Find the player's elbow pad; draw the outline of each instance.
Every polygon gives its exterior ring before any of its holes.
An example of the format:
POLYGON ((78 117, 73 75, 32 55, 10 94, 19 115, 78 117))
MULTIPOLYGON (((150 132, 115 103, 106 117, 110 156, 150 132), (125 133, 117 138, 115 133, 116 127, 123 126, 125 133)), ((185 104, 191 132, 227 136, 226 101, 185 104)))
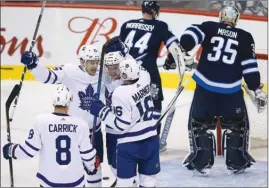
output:
POLYGON ((187 52, 191 50, 195 47, 196 44, 193 38, 192 36, 191 38, 191 36, 187 34, 183 34, 180 39, 180 44, 184 50, 188 51, 187 52))
POLYGON ((255 91, 258 87, 259 89, 260 83, 260 75, 257 71, 256 73, 248 74, 244 76, 244 79, 249 89, 255 91))

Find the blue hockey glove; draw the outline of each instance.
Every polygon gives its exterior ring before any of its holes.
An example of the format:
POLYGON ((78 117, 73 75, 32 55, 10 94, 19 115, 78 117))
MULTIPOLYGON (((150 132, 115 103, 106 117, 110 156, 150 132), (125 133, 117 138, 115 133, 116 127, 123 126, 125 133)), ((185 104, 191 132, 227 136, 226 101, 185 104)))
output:
POLYGON ((37 65, 37 63, 38 59, 36 54, 32 52, 31 53, 27 51, 26 51, 22 54, 21 59, 21 63, 25 65, 26 65, 29 70, 34 69, 37 65))
POLYGON ((107 53, 111 52, 120 51, 123 55, 125 57, 127 53, 128 55, 129 49, 128 47, 125 43, 121 42, 120 42, 118 43, 115 44, 115 43, 109 46, 108 46, 106 51, 107 53))
POLYGON ((93 101, 90 107, 90 113, 95 116, 99 117, 99 113, 105 106, 105 104, 100 100, 95 100, 97 101, 93 101))
POLYGON ((15 145, 11 143, 8 143, 4 145, 3 148, 3 157, 8 160, 9 159, 11 159, 13 154, 12 154, 14 149, 15 149, 17 145, 15 145))

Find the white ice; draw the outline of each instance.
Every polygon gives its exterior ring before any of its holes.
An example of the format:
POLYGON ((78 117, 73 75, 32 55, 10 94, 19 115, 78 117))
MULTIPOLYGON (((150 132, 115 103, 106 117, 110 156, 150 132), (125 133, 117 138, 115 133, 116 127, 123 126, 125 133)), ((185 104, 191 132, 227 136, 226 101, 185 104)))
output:
MULTIPOLYGON (((187 153, 188 140, 187 133, 187 124, 188 112, 192 97, 193 92, 189 91, 183 91, 177 102, 177 109, 174 122, 171 127, 168 139, 168 150, 161 154, 161 172, 157 175, 158 186, 176 186, 185 187, 189 186, 220 187, 228 186, 233 187, 267 187, 267 148, 251 150, 251 153, 258 162, 243 174, 228 176, 226 171, 224 158, 217 156, 215 164, 209 177, 203 177, 195 176, 181 165, 182 160, 187 153)), ((46 85, 33 81, 25 81, 21 93, 15 114, 14 119, 11 123, 11 130, 12 142, 23 142, 26 137, 36 115, 42 113, 52 111, 51 98, 53 90, 57 86, 51 85, 46 85)), ((37 171, 38 155, 32 159, 13 161, 15 185, 20 187, 31 186, 40 186, 35 176, 37 171)), ((5 102, 11 90, 18 81, 1 81, 1 147, 6 143, 6 129, 5 106, 5 102)), ((8 161, 3 158, 1 149, 1 187, 10 185, 9 181, 9 168, 8 161)), ((110 179, 103 181, 103 186, 108 187, 113 183, 114 179, 110 170, 106 163, 106 155, 105 160, 102 166, 104 177, 110 177, 110 179)), ((164 95, 165 99, 163 103, 164 108, 173 97, 175 90, 171 89, 164 89, 164 95)))

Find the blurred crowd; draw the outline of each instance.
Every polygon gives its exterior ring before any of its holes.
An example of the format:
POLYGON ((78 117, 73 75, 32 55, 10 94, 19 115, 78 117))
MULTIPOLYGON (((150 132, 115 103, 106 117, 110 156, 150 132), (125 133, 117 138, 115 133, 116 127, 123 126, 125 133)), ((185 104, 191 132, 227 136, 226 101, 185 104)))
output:
MULTIPOLYGON (((172 0, 168 1, 160 1, 161 7, 170 8, 181 8, 198 10, 202 10, 217 11, 221 10, 224 6, 228 5, 232 5, 236 6, 241 13, 246 14, 263 16, 267 16, 268 14, 268 1, 266 0, 251 0, 253 1, 239 0, 234 1, 232 0, 192 0, 172 0)), ((122 1, 116 0, 118 1, 112 0, 78 0, 51 0, 48 2, 63 3, 71 3, 76 4, 74 3, 94 4, 117 5, 140 6, 143 0, 120 0, 122 1)), ((35 1, 22 1, 25 2, 37 2, 35 1)), ((12 2, 10 1, 5 1, 8 2, 12 2)))

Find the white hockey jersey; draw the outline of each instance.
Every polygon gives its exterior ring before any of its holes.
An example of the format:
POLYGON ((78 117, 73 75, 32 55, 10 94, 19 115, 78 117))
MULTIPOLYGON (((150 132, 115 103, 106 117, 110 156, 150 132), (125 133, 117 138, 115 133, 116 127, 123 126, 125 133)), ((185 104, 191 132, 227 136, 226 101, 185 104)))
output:
POLYGON ((81 119, 73 116, 69 116, 64 114, 53 113, 51 114, 42 114, 37 116, 32 129, 30 129, 28 138, 25 141, 25 143, 14 146, 14 150, 13 153, 15 158, 19 159, 33 157, 39 152, 39 168, 36 176, 39 180, 41 186, 46 187, 81 187, 85 185, 84 174, 84 169, 82 161, 89 170, 94 170, 94 165, 96 152, 91 143, 89 137, 89 132, 87 123, 81 119))
MULTIPOLYGON (((49 69, 45 68, 38 63, 37 67, 31 70, 36 79, 47 84, 57 84, 61 83, 65 85, 71 92, 73 96, 73 101, 69 107, 69 115, 76 116, 81 118, 88 123, 90 131, 91 133, 94 119, 94 116, 90 114, 89 110, 90 104, 92 100, 96 95, 98 80, 98 73, 94 76, 89 75, 88 73, 81 69, 78 65, 74 64, 67 64, 63 66, 59 67, 55 67, 54 69, 49 69)), ((97 119, 97 124, 96 131, 98 131, 101 127, 100 121, 101 120, 97 119)))
POLYGON ((113 129, 122 135, 120 135, 118 140, 118 144, 123 143, 136 141, 145 139, 155 135, 157 135, 156 126, 155 127, 156 120, 153 119, 153 111, 154 107, 152 97, 150 91, 150 75, 146 70, 141 67, 140 77, 138 81, 131 85, 124 85, 117 87, 114 91, 112 95, 112 101, 111 108, 107 106, 101 110, 99 115, 102 120, 109 128, 113 129))

